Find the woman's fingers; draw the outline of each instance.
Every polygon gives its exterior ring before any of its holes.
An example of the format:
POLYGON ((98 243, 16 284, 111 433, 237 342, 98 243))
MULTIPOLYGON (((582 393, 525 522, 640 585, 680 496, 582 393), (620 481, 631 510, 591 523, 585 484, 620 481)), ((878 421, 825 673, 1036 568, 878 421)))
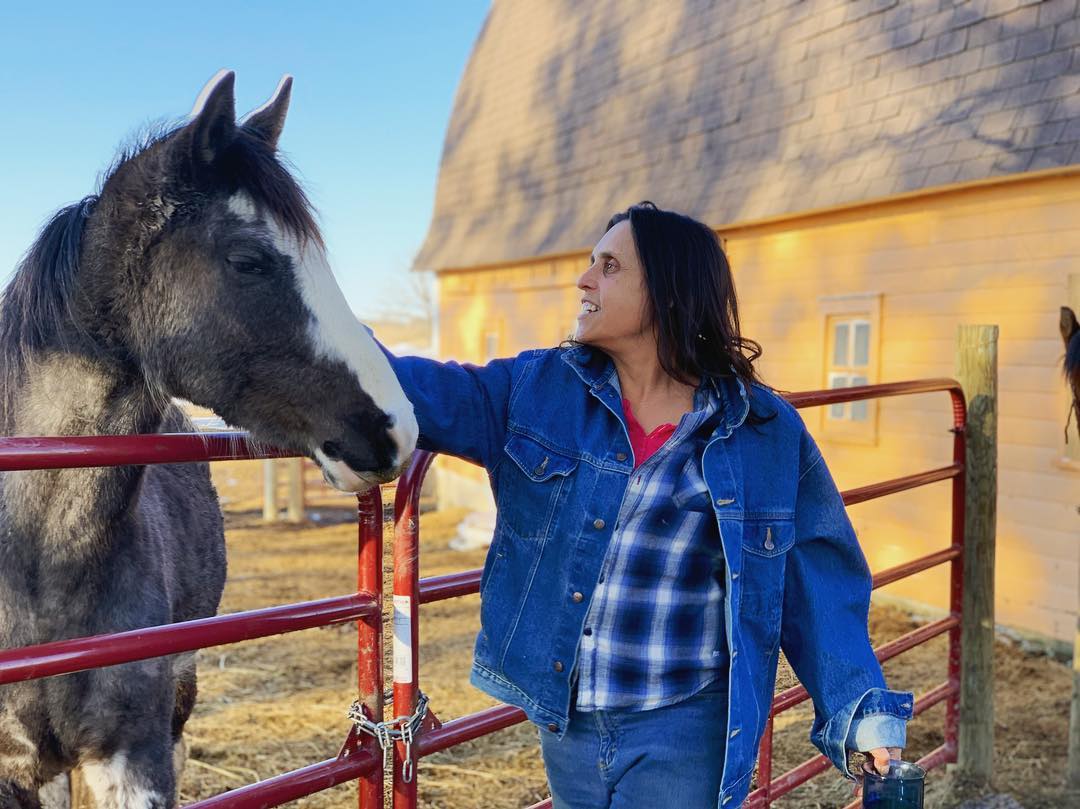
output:
MULTIPOLYGON (((875 771, 884 776, 888 774, 890 766, 890 760, 902 760, 902 748, 887 748, 881 747, 864 752, 865 762, 872 765, 875 771)), ((861 794, 863 783, 861 776, 854 784, 853 795, 858 798, 861 794)))

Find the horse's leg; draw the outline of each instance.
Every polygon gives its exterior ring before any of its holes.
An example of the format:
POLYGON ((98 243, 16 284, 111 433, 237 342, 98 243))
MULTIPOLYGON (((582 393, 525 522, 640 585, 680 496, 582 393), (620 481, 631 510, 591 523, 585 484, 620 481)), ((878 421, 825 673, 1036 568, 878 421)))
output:
POLYGON ((172 809, 176 804, 175 779, 172 767, 172 753, 164 739, 143 739, 133 741, 132 748, 119 751, 107 759, 86 761, 81 764, 85 780, 93 796, 97 809, 172 809))
POLYGON ((102 676, 102 684, 110 686, 103 695, 101 719, 109 722, 110 728, 100 727, 102 741, 109 746, 84 750, 79 759, 84 782, 93 796, 96 809, 172 809, 176 804, 176 780, 173 768, 173 748, 171 730, 175 682, 170 664, 163 659, 133 665, 122 680, 122 670, 102 676), (116 698, 117 683, 139 693, 139 705, 125 705, 116 698), (136 666, 157 676, 150 682, 142 683, 143 689, 137 689, 136 666))
POLYGON ((183 735, 184 728, 193 710, 197 697, 197 677, 194 654, 179 655, 173 667, 176 678, 176 696, 172 721, 173 761, 177 791, 179 791, 183 771, 187 757, 187 747, 183 735))

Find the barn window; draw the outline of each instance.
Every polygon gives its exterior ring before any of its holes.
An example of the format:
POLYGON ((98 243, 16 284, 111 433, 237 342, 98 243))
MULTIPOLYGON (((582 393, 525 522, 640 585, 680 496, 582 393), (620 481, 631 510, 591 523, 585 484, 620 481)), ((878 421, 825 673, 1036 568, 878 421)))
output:
MULTIPOLYGON (((842 388, 869 384, 870 322, 866 317, 846 317, 836 316, 829 318, 830 324, 829 330, 830 340, 828 355, 831 359, 827 376, 828 388, 842 388)), ((831 404, 828 409, 827 417, 835 420, 866 421, 868 417, 868 402, 860 401, 831 404)))
MULTIPOLYGON (((880 331, 881 293, 871 292, 819 297, 819 310, 821 319, 822 387, 828 389, 851 387, 877 383, 880 331)), ((821 425, 823 437, 856 443, 877 443, 877 399, 837 403, 822 408, 821 425)))

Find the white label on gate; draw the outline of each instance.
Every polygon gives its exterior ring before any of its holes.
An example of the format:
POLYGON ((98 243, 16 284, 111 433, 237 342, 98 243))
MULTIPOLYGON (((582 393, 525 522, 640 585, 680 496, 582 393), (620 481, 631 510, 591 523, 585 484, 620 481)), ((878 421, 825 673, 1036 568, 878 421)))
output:
POLYGON ((395 683, 413 683, 411 635, 410 629, 411 597, 395 595, 393 599, 393 678, 395 683))

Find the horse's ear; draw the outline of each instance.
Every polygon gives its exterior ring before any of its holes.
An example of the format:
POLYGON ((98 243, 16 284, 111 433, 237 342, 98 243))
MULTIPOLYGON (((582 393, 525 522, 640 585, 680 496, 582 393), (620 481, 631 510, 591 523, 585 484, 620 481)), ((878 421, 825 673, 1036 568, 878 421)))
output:
POLYGON ((263 105, 250 113, 242 122, 243 126, 264 139, 275 150, 283 128, 291 97, 292 77, 286 74, 281 80, 271 99, 263 105))
POLYGON ((1059 322, 1061 334, 1066 344, 1068 344, 1075 333, 1080 330, 1080 323, 1072 309, 1063 305, 1060 309, 1060 322, 1059 322))
POLYGON ((234 95, 235 75, 234 71, 222 70, 209 81, 200 93, 193 108, 190 123, 192 159, 196 165, 211 165, 232 141, 235 135, 235 104, 234 95))

